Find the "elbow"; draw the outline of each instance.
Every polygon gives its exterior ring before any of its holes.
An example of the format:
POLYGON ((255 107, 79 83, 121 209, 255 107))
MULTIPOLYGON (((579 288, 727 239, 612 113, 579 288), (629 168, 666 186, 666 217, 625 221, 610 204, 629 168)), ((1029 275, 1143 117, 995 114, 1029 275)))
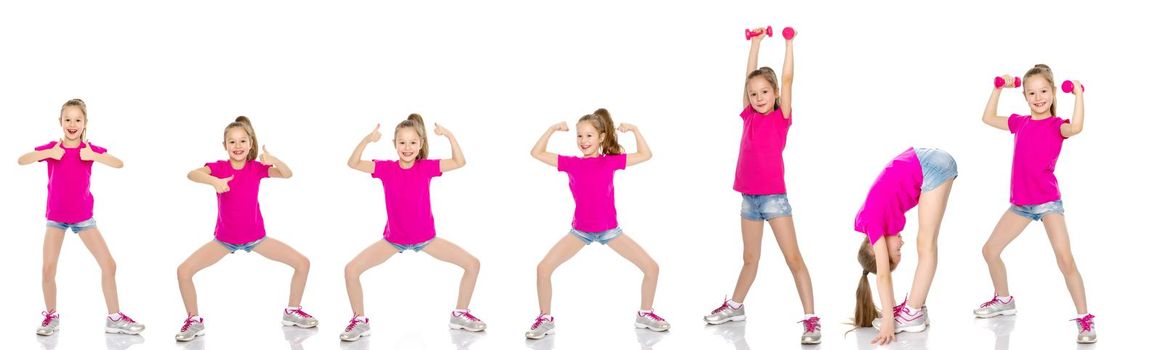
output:
POLYGON ((534 158, 540 159, 539 158, 540 152, 538 152, 538 150, 534 148, 534 149, 530 151, 530 155, 534 158))
POLYGON ((648 151, 644 152, 641 152, 641 161, 643 162, 652 159, 652 152, 648 151))
POLYGON ((358 165, 359 161, 357 160, 349 160, 347 164, 349 167, 349 168, 358 170, 358 165))
POLYGON ((192 171, 187 174, 187 177, 189 180, 197 182, 196 176, 197 172, 198 171, 192 171))

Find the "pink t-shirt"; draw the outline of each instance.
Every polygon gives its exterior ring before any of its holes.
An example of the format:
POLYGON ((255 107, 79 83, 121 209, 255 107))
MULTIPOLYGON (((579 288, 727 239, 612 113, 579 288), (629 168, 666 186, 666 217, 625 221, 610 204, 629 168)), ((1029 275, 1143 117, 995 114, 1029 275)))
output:
POLYGON ((786 140, 792 121, 790 117, 785 118, 781 109, 776 109, 766 114, 761 114, 748 105, 740 114, 744 124, 736 170, 734 189, 739 192, 752 195, 785 194, 786 190, 784 179, 784 166, 782 153, 786 145, 786 140))
POLYGON ((1064 138, 1061 134, 1060 126, 1070 121, 1055 116, 1036 121, 1029 116, 1014 114, 1008 118, 1009 131, 1015 135, 1011 181, 1011 195, 1010 202, 1015 205, 1035 205, 1059 200, 1061 196, 1054 172, 1056 162, 1060 154, 1064 138))
POLYGON ((440 161, 432 159, 416 160, 411 168, 405 169, 400 167, 398 161, 386 160, 374 160, 374 171, 370 176, 380 179, 383 185, 386 210, 388 220, 382 235, 387 241, 398 244, 416 244, 430 240, 435 237, 434 221, 430 201, 430 184, 433 177, 441 176, 440 161))
POLYGON ((567 173, 572 194, 575 200, 575 212, 572 227, 578 231, 594 233, 605 231, 618 227, 617 216, 615 206, 613 178, 614 171, 625 169, 627 164, 627 154, 618 154, 584 158, 568 156, 558 156, 558 170, 567 173))
MULTIPOLYGON (((76 148, 64 148, 64 153, 60 160, 48 158, 40 161, 47 163, 47 171, 48 177, 46 215, 47 220, 63 223, 73 224, 85 221, 93 217, 94 199, 90 191, 90 179, 93 161, 83 161, 80 157, 80 149, 86 147, 83 143, 76 148)), ((53 148, 58 142, 54 141, 35 148, 38 152, 53 148)), ((100 154, 107 153, 106 149, 93 144, 93 151, 100 154)))
POLYGON ((870 189, 864 204, 855 218, 854 230, 867 234, 869 243, 873 244, 885 235, 898 235, 903 229, 906 223, 905 213, 917 205, 920 197, 923 180, 922 168, 913 148, 909 148, 890 162, 880 174, 870 189))
POLYGON ((269 177, 269 170, 271 166, 255 161, 247 161, 241 170, 234 169, 228 159, 205 164, 211 171, 212 176, 223 179, 233 176, 232 180, 227 185, 231 188, 228 192, 217 194, 218 204, 218 216, 215 231, 215 238, 220 241, 232 244, 241 244, 255 241, 266 236, 263 219, 258 201, 259 184, 262 179, 269 177))

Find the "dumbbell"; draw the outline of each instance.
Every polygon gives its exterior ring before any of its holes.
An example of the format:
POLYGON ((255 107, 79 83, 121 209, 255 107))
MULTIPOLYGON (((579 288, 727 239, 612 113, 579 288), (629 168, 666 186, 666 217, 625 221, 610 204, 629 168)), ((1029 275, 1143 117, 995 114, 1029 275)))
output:
POLYGON ((761 30, 757 31, 753 31, 750 29, 745 29, 745 36, 747 40, 749 40, 756 36, 759 36, 765 33, 768 37, 773 36, 773 30, 771 26, 767 26, 765 32, 761 30))
MULTIPOLYGON (((1074 89, 1074 84, 1072 80, 1067 80, 1061 86, 1062 90, 1066 93, 1072 93, 1074 89)), ((1085 86, 1081 83, 1081 88, 1084 93, 1085 90, 1085 86)))
POLYGON ((791 40, 797 34, 795 30, 791 27, 785 27, 782 32, 782 36, 787 40, 791 40))
MULTIPOLYGON (((1006 86, 1008 82, 1002 76, 998 76, 994 78, 994 84, 995 88, 1001 88, 1006 86)), ((1017 88, 1021 86, 1021 81, 1020 77, 1013 77, 1013 86, 1011 87, 1017 88)))

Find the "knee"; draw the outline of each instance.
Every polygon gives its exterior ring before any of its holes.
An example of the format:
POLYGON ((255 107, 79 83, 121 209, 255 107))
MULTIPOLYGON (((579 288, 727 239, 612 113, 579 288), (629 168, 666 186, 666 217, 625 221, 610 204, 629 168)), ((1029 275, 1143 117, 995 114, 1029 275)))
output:
POLYGON ((100 265, 103 274, 112 276, 116 274, 117 264, 112 258, 100 265))
POLYGON ((351 261, 345 265, 344 274, 347 279, 357 279, 362 274, 364 270, 353 261, 351 261))
POLYGON ((806 271, 807 269, 806 265, 801 255, 796 255, 792 256, 786 256, 785 260, 788 267, 792 273, 801 273, 806 271))
POLYGON ((196 271, 195 271, 186 264, 181 264, 177 269, 177 276, 179 280, 187 280, 191 279, 196 271))
POLYGON ((309 272, 310 268, 310 260, 304 256, 301 256, 298 260, 294 262, 292 266, 296 272, 309 272))
POLYGON ((756 266, 760 260, 761 254, 757 252, 743 252, 743 262, 744 266, 756 266))
POLYGON ((56 264, 45 264, 42 268, 42 279, 47 281, 56 279, 55 278, 57 268, 56 264))
POLYGON ((474 257, 470 257, 470 259, 464 267, 465 272, 471 274, 477 274, 480 269, 480 261, 474 257))
POLYGON ((656 262, 652 258, 642 265, 641 269, 644 274, 648 277, 652 277, 656 278, 660 272, 660 268, 656 262))
POLYGON ((986 261, 999 261, 1001 252, 1000 249, 993 248, 986 244, 982 249, 982 255, 986 261))
POLYGON ((924 241, 922 242, 918 242, 917 247, 917 251, 919 258, 923 259, 930 257, 935 257, 938 251, 937 246, 935 241, 924 241))
POLYGON ((1057 263, 1060 269, 1063 274, 1068 275, 1075 274, 1077 271, 1075 262, 1072 255, 1065 255, 1057 258, 1057 263))
POLYGON ((541 261, 537 266, 537 276, 544 278, 550 277, 557 265, 546 261, 541 261))

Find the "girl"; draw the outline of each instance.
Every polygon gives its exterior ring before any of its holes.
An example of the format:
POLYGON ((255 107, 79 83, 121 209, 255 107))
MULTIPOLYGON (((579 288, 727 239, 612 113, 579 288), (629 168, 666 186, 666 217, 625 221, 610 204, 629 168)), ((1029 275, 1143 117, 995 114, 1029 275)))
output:
POLYGON ((259 157, 255 149, 259 145, 252 125, 248 117, 240 116, 225 128, 223 145, 228 154, 228 159, 209 163, 188 173, 188 178, 192 181, 212 186, 217 194, 218 202, 218 215, 214 239, 205 244, 189 256, 177 269, 179 287, 188 316, 175 337, 177 341, 190 341, 204 334, 204 320, 198 315, 197 298, 193 278, 197 272, 216 263, 226 255, 241 250, 247 252, 254 251, 267 258, 287 264, 294 269, 288 306, 283 310, 282 325, 306 328, 316 327, 318 320, 301 310, 301 301, 310 265, 307 258, 286 244, 266 235, 258 200, 260 180, 268 177, 281 178, 291 178, 292 170, 279 159, 270 154, 263 145, 263 154, 259 157))
POLYGON ((377 240, 350 261, 345 267, 345 277, 348 295, 354 316, 339 337, 344 341, 354 341, 371 334, 368 319, 364 314, 363 293, 359 276, 368 269, 383 263, 395 254, 412 250, 416 252, 423 251, 439 260, 455 264, 463 269, 456 309, 451 312, 449 328, 478 332, 487 328, 485 323, 471 314, 467 308, 472 296, 481 264, 475 257, 451 242, 435 236, 434 221, 431 210, 429 189, 432 178, 464 166, 466 162, 456 139, 451 132, 435 123, 435 135, 448 137, 452 150, 452 159, 428 159, 428 144, 423 120, 419 114, 412 114, 396 126, 392 140, 400 160, 361 160, 366 145, 380 140, 379 125, 359 143, 349 158, 348 166, 382 180, 388 220, 383 232, 383 238, 377 240))
POLYGON ((120 168, 124 165, 121 160, 107 153, 106 149, 94 145, 86 139, 87 121, 87 107, 81 99, 72 99, 63 104, 58 120, 64 132, 64 138, 38 147, 19 158, 18 164, 25 165, 37 162, 45 162, 48 170, 47 224, 43 248, 42 287, 45 304, 44 318, 37 330, 38 335, 46 336, 54 334, 59 327, 59 316, 56 310, 56 287, 55 276, 59 257, 66 231, 71 229, 93 255, 101 269, 101 282, 108 313, 105 329, 106 333, 140 334, 146 327, 120 312, 115 278, 116 264, 93 218, 94 199, 90 191, 90 178, 93 163, 98 162, 114 168, 120 168))
POLYGON ((895 340, 895 332, 923 332, 929 323, 925 301, 934 277, 937 260, 937 238, 952 184, 958 174, 955 160, 947 153, 939 149, 909 148, 890 162, 873 184, 862 207, 855 218, 854 229, 868 236, 860 245, 857 258, 863 270, 856 294, 856 305, 853 323, 856 327, 874 326, 880 330, 870 343, 884 345, 895 340), (894 305, 893 284, 891 274, 899 262, 903 243, 899 236, 905 225, 905 212, 919 205, 917 242, 918 264, 909 297, 894 307, 891 314, 884 313, 880 320, 872 298, 867 275, 874 272, 877 276, 877 289, 883 306, 894 305))
MULTIPOLYGON (((1055 88, 1052 71, 1047 65, 1039 64, 1025 72, 1023 93, 1032 115, 1013 114, 1008 117, 996 115, 1001 88, 996 88, 992 93, 982 119, 988 125, 1014 134, 1014 148, 1011 179, 1011 206, 1002 216, 982 250, 995 289, 994 298, 982 304, 974 312, 977 317, 984 318, 1016 314, 1014 298, 1009 293, 1005 266, 1000 256, 1006 246, 1011 242, 1034 220, 1042 220, 1077 312, 1078 343, 1095 343, 1097 338, 1092 314, 1088 314, 1084 285, 1073 258, 1063 215, 1064 211, 1056 179, 1053 173, 1064 139, 1081 133, 1084 119, 1083 88, 1074 88, 1075 102, 1072 122, 1056 116, 1055 88)), ((1012 77, 1005 76, 1008 86, 1012 87, 1012 77)), ((1080 83, 1074 80, 1074 85, 1080 87, 1080 83)))
POLYGON ((782 154, 792 119, 791 103, 792 99, 793 61, 792 40, 786 40, 781 91, 774 72, 769 66, 756 69, 762 34, 752 38, 747 65, 742 114, 743 130, 736 170, 734 189, 742 194, 741 227, 743 243, 743 263, 732 297, 703 318, 706 323, 714 325, 746 319, 743 302, 756 277, 763 233, 763 221, 767 222, 772 230, 794 279, 804 312, 801 344, 817 344, 822 340, 819 318, 815 316, 811 278, 799 250, 785 184, 782 154))
POLYGON ((649 160, 653 155, 636 126, 624 122, 615 129, 609 113, 604 109, 598 109, 594 113, 583 116, 577 123, 577 145, 582 153, 582 157, 562 156, 546 151, 548 140, 555 131, 569 131, 565 122, 553 125, 543 134, 531 151, 533 157, 568 174, 570 188, 576 203, 572 230, 555 244, 537 266, 537 285, 539 305, 541 312, 525 335, 528 339, 540 339, 555 332, 554 318, 550 315, 552 294, 551 277, 554 270, 577 253, 583 247, 594 242, 606 245, 636 265, 644 274, 641 289, 641 308, 637 313, 635 327, 664 332, 670 328, 669 323, 654 313, 652 307, 659 271, 657 263, 618 226, 614 203, 613 172, 649 160), (627 154, 617 140, 616 131, 635 133, 637 153, 627 154))

